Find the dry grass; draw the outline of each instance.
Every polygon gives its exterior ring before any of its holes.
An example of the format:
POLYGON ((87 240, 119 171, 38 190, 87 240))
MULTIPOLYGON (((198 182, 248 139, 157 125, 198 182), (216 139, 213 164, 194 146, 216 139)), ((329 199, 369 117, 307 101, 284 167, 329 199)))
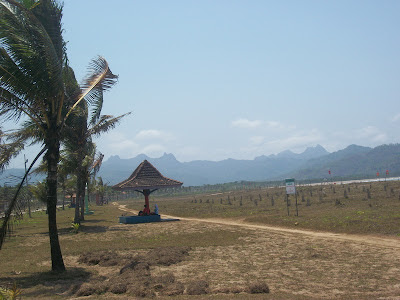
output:
MULTIPOLYGON (((400 226, 398 226, 400 219, 400 181, 344 184, 329 184, 297 187, 297 199, 299 216, 296 216, 295 195, 290 196, 289 216, 288 217, 284 187, 274 188, 229 191, 221 193, 207 194, 201 194, 171 198, 154 196, 150 202, 158 204, 161 214, 169 214, 184 217, 209 218, 229 218, 234 219, 241 218, 248 222, 307 229, 346 233, 379 234, 400 236, 400 226)), ((131 209, 139 208, 143 199, 136 199, 126 202, 131 209)))
MULTIPOLYGON (((137 254, 132 258, 121 268, 117 274, 113 274, 108 278, 102 278, 102 280, 94 279, 87 283, 82 284, 79 289, 75 292, 76 296, 100 295, 109 292, 113 294, 125 294, 138 297, 153 297, 156 295, 163 295, 170 296, 183 294, 185 290, 184 284, 176 280, 175 276, 170 272, 153 276, 150 267, 153 266, 170 266, 183 261, 188 256, 190 248, 186 247, 169 247, 153 249, 144 254, 137 254)), ((80 256, 78 262, 90 265, 110 266, 109 261, 117 262, 112 266, 119 265, 126 260, 123 256, 109 250, 107 253, 101 252, 87 253, 80 256)), ((205 289, 209 286, 204 281, 200 281, 187 285, 187 294, 194 295, 204 294, 205 289)))

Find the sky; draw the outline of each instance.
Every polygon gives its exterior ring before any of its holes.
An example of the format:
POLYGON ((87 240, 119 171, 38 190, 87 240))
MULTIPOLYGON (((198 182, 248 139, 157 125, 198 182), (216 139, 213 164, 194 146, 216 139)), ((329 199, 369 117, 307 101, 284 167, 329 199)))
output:
POLYGON ((105 94, 103 113, 116 116, 132 111, 115 129, 95 140, 98 149, 108 158, 113 155, 130 158, 142 153, 156 157, 172 152, 179 161, 237 159, 252 159, 258 156, 274 154, 287 150, 299 153, 312 146, 321 145, 330 152, 342 149, 351 144, 373 147, 400 141, 400 34, 400 1, 339 0, 331 1, 310 0, 260 1, 215 0, 147 1, 123 0, 113 2, 102 0, 64 0, 63 26, 69 59, 79 81, 84 78, 90 61, 100 55, 106 58, 112 71, 120 76, 117 85, 105 94))

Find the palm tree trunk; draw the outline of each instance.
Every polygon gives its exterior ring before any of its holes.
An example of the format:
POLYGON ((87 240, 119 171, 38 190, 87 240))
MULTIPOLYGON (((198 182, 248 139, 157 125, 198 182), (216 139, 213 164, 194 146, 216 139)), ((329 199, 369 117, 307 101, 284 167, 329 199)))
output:
POLYGON ((81 205, 80 217, 83 222, 84 220, 85 204, 86 191, 85 188, 86 183, 85 182, 83 189, 83 193, 81 205))
POLYGON ((65 210, 65 201, 66 193, 64 187, 63 189, 63 198, 62 205, 62 209, 65 210))
POLYGON ((77 174, 77 202, 79 202, 79 206, 75 211, 75 217, 78 217, 80 221, 84 221, 84 207, 85 187, 86 183, 85 174, 86 173, 84 168, 80 166, 78 169, 77 174))
POLYGON ((79 210, 81 199, 80 201, 81 197, 79 196, 79 192, 77 190, 75 201, 75 208, 74 223, 76 224, 80 224, 80 212, 79 214, 80 210, 79 210))
POLYGON ((49 234, 51 251, 52 271, 60 272, 65 271, 65 266, 63 260, 61 249, 59 242, 57 224, 56 216, 57 212, 57 167, 59 159, 59 152, 60 144, 57 135, 58 135, 56 131, 52 133, 54 134, 49 133, 47 143, 48 149, 46 154, 46 158, 48 166, 47 183, 47 204, 48 218, 49 234))

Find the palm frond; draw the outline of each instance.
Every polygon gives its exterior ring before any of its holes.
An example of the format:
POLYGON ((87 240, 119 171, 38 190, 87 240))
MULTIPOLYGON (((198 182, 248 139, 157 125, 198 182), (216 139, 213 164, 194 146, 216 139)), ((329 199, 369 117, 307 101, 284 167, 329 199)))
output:
POLYGON ((103 115, 101 116, 99 121, 92 127, 88 130, 88 131, 90 135, 99 135, 102 133, 107 132, 112 129, 126 116, 131 114, 131 111, 127 113, 116 117, 114 117, 110 115, 103 115))
MULTIPOLYGON (((81 86, 82 92, 75 103, 67 114, 65 118, 66 120, 68 117, 75 108, 84 98, 89 104, 93 104, 98 107, 101 107, 100 103, 102 102, 102 93, 106 90, 111 88, 117 81, 118 76, 113 74, 110 69, 108 63, 104 58, 99 56, 98 58, 93 60, 89 66, 89 74, 82 84, 81 86)), ((99 115, 99 108, 94 109, 99 115)))
POLYGON ((26 120, 28 121, 23 122, 20 128, 16 130, 14 130, 10 133, 8 135, 8 139, 11 140, 20 140, 24 142, 26 144, 32 145, 40 143, 42 143, 44 139, 44 135, 43 131, 38 128, 35 122, 31 120, 26 120))
POLYGON ((24 143, 18 140, 18 141, 13 142, 5 144, 0 144, 0 171, 4 170, 8 165, 12 158, 15 158, 24 148, 24 143))
MULTIPOLYGON (((1 115, 6 115, 10 118, 18 120, 22 114, 26 114, 32 119, 40 120, 41 119, 38 108, 34 103, 29 101, 30 97, 34 97, 35 93, 35 86, 31 87, 31 83, 24 83, 26 77, 23 72, 11 58, 4 48, 0 48, 0 103, 1 115)), ((37 125, 40 126, 39 122, 37 125)))
POLYGON ((20 129, 10 131, 6 133, 1 133, 0 154, 0 170, 2 170, 7 166, 11 159, 15 157, 23 150, 25 145, 31 145, 43 142, 43 133, 37 127, 34 122, 30 121, 25 121, 20 129))
POLYGON ((34 111, 46 120, 48 114, 57 114, 63 105, 62 101, 58 101, 64 92, 63 73, 64 62, 66 58, 65 44, 62 39, 61 18, 61 8, 50 0, 40 1, 26 1, 22 3, 12 0, 1 0, 0 5, 0 47, 7 56, 3 55, 0 61, 0 76, 2 84, 2 88, 6 90, 16 98, 25 101, 26 105, 22 106, 15 105, 16 110, 25 108, 23 113, 30 112, 31 119, 34 111), (23 6, 28 4, 28 8, 23 6))
POLYGON ((70 175, 74 173, 77 167, 76 162, 76 160, 72 159, 73 155, 72 153, 65 149, 63 149, 60 156, 59 173, 62 175, 60 176, 65 176, 70 175))
POLYGON ((0 132, 0 171, 4 170, 11 160, 11 159, 15 157, 23 150, 27 140, 32 138, 26 136, 22 134, 18 131, 13 131, 9 133, 5 133, 1 131, 0 132))
POLYGON ((88 170, 94 173, 95 175, 98 172, 101 166, 104 156, 104 154, 100 153, 94 158, 93 166, 92 164, 91 169, 92 170, 88 170))
POLYGON ((98 121, 101 115, 102 108, 104 99, 103 97, 103 93, 102 92, 98 92, 100 93, 97 93, 97 97, 96 101, 92 101, 91 110, 91 116, 89 122, 89 124, 93 125, 94 124, 98 121))

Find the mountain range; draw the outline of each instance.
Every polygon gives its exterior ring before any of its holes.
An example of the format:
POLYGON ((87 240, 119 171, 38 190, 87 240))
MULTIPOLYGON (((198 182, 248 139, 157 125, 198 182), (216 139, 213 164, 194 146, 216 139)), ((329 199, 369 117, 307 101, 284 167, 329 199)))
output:
POLYGON ((164 176, 184 182, 184 186, 195 186, 240 181, 258 181, 281 180, 288 177, 300 180, 324 178, 331 176, 335 178, 370 178, 375 176, 377 171, 384 175, 386 170, 390 170, 390 175, 396 176, 400 175, 400 144, 383 145, 373 148, 351 145, 344 149, 330 153, 320 145, 308 148, 302 153, 298 154, 288 150, 275 155, 259 156, 252 160, 243 160, 229 159, 218 161, 199 160, 188 162, 179 162, 173 154, 165 154, 158 158, 151 158, 143 154, 130 159, 122 159, 117 156, 113 156, 103 163, 98 175, 102 177, 104 182, 115 184, 129 177, 138 165, 145 159, 152 163, 164 176), (331 175, 327 174, 330 169, 331 175))
MULTIPOLYGON (((308 148, 303 152, 298 154, 288 150, 268 156, 263 155, 251 160, 228 159, 220 161, 199 160, 187 162, 179 162, 173 154, 165 154, 158 158, 151 158, 143 154, 129 159, 123 159, 118 156, 111 156, 108 160, 104 161, 98 174, 106 184, 112 185, 128 178, 140 163, 146 159, 156 167, 164 176, 181 181, 187 186, 194 186, 241 181, 265 181, 282 180, 286 178, 293 178, 297 180, 320 179, 329 177, 338 178, 374 178, 379 171, 382 177, 386 175, 386 170, 390 171, 390 176, 400 176, 400 144, 383 145, 373 148, 355 145, 351 145, 342 150, 330 153, 320 145, 308 148), (327 174, 330 169, 331 175, 327 174)), ((4 179, 13 176, 21 176, 23 169, 8 169, 0 177, 0 184, 4 185, 4 179)), ((38 180, 31 177, 31 181, 38 180)))

